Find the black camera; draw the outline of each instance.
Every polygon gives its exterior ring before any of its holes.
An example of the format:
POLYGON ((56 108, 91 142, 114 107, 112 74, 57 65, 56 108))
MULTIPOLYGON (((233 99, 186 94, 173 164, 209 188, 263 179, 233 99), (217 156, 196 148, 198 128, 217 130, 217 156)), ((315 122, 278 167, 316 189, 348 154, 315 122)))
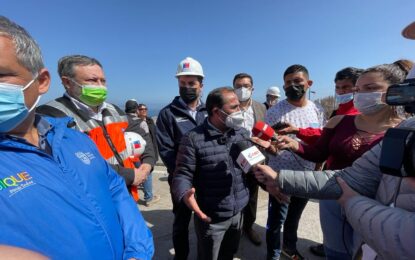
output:
MULTIPOLYGON (((415 128, 392 128, 388 129, 383 139, 383 143, 380 160, 380 169, 383 173, 400 177, 415 177, 415 128)), ((415 79, 408 80, 405 80, 403 83, 390 86, 387 91, 386 96, 386 104, 393 106, 404 106, 407 113, 415 113, 415 79)))

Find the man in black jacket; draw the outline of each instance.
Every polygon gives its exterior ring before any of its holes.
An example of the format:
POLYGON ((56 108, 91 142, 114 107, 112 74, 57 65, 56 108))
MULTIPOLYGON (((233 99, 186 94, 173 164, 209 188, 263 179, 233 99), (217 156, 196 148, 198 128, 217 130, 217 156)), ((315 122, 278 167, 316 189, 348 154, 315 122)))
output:
MULTIPOLYGON (((176 75, 178 81, 180 96, 175 97, 173 101, 161 110, 156 123, 157 127, 157 140, 160 156, 167 169, 169 186, 170 186, 175 168, 177 152, 182 136, 195 127, 202 124, 207 115, 205 106, 200 99, 203 86, 203 80, 204 76, 202 67, 198 61, 188 57, 179 63, 176 75)), ((188 228, 192 212, 181 202, 176 203, 173 199, 173 206, 174 219, 173 228, 173 243, 175 251, 175 259, 187 259, 189 251, 188 228)))
POLYGON ((183 137, 180 143, 175 172, 173 177, 172 190, 174 199, 178 202, 183 201, 191 210, 195 211, 195 229, 198 240, 198 259, 232 259, 238 248, 242 228, 242 212, 248 202, 249 193, 246 181, 246 177, 237 164, 236 160, 241 151, 238 147, 251 146, 249 140, 249 132, 242 127, 244 122, 238 99, 233 89, 228 86, 216 89, 209 93, 206 103, 208 117, 203 124, 192 130, 183 137))

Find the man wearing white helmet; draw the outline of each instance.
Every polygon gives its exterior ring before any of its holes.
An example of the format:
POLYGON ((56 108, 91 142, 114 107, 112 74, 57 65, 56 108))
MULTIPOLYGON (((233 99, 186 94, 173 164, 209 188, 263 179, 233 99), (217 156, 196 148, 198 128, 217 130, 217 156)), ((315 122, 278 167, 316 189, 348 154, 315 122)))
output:
POLYGON ((277 103, 281 95, 280 96, 280 91, 278 87, 276 86, 272 86, 268 88, 266 95, 266 102, 263 103, 265 106, 267 110, 271 107, 277 103))
MULTIPOLYGON (((264 120, 266 109, 264 105, 252 99, 252 93, 254 90, 253 80, 252 76, 246 73, 240 73, 235 75, 233 81, 233 87, 238 98, 240 104, 239 106, 243 114, 244 120, 243 127, 251 134, 253 127, 256 122, 264 120)), ((261 245, 261 239, 259 235, 252 227, 256 219, 258 192, 258 185, 255 179, 252 175, 248 175, 247 184, 249 191, 249 201, 247 206, 244 211, 243 230, 250 240, 250 241, 256 245, 261 245)))
MULTIPOLYGON (((169 175, 167 179, 171 186, 173 174, 175 169, 176 157, 180 141, 182 136, 197 126, 202 124, 207 116, 207 112, 204 104, 200 99, 203 87, 203 80, 204 76, 201 64, 196 60, 190 57, 187 57, 179 63, 177 70, 176 77, 178 79, 179 93, 181 95, 175 97, 172 102, 161 110, 156 123, 157 127, 157 139, 159 150, 159 154, 167 169, 169 175)), ((173 226, 173 243, 175 251, 175 259, 187 259, 189 251, 188 228, 192 213, 183 202, 178 203, 173 200, 173 212, 175 216, 173 226)))

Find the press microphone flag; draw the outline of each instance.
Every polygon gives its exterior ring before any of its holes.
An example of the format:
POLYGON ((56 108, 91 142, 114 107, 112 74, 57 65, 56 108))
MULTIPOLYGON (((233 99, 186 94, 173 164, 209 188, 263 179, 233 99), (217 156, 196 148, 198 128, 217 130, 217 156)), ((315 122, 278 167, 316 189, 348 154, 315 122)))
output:
POLYGON ((243 142, 239 142, 241 143, 237 143, 237 145, 240 151, 240 153, 236 161, 237 163, 243 171, 244 173, 248 173, 254 165, 260 164, 261 163, 265 161, 265 157, 256 146, 249 146, 247 143, 243 142))
POLYGON ((254 126, 252 130, 252 136, 254 136, 259 138, 262 140, 266 141, 270 141, 271 139, 276 137, 276 135, 274 129, 269 125, 261 121, 258 121, 254 126))

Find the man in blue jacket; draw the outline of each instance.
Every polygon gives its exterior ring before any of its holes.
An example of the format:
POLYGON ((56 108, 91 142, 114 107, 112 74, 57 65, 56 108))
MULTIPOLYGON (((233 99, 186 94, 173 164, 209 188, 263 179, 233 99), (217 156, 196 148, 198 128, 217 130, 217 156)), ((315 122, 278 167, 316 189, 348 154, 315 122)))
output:
MULTIPOLYGON (((175 168, 177 152, 182 136, 195 127, 202 124, 207 115, 205 106, 200 99, 203 87, 203 80, 204 76, 202 67, 200 63, 192 58, 188 57, 179 63, 176 75, 178 82, 180 96, 175 97, 174 100, 160 111, 157 121, 157 140, 160 156, 166 167, 169 175, 167 178, 170 186, 175 168)), ((173 227, 173 243, 175 251, 175 259, 185 260, 188 256, 189 248, 188 228, 191 217, 191 211, 182 203, 176 203, 172 199, 173 205, 174 220, 173 227)))
POLYGON ((68 128, 71 123, 71 118, 56 119, 41 117, 35 114, 34 110, 42 94, 47 93, 50 83, 50 74, 44 67, 39 47, 27 32, 23 28, 0 15, 0 199, 3 208, 1 220, 0 244, 18 247, 38 252, 52 259, 151 259, 154 251, 152 236, 135 204, 128 194, 124 181, 106 162, 100 155, 95 145, 86 135, 68 128))
POLYGON ((198 260, 232 259, 238 248, 242 227, 242 211, 248 203, 249 193, 245 175, 237 165, 236 160, 241 151, 241 147, 250 147, 249 132, 243 128, 244 118, 240 109, 238 98, 233 89, 229 87, 221 87, 210 92, 207 98, 206 105, 209 117, 199 126, 187 133, 182 139, 180 144, 172 186, 172 193, 175 200, 184 202, 190 209, 195 211, 194 223, 198 242, 198 260))

